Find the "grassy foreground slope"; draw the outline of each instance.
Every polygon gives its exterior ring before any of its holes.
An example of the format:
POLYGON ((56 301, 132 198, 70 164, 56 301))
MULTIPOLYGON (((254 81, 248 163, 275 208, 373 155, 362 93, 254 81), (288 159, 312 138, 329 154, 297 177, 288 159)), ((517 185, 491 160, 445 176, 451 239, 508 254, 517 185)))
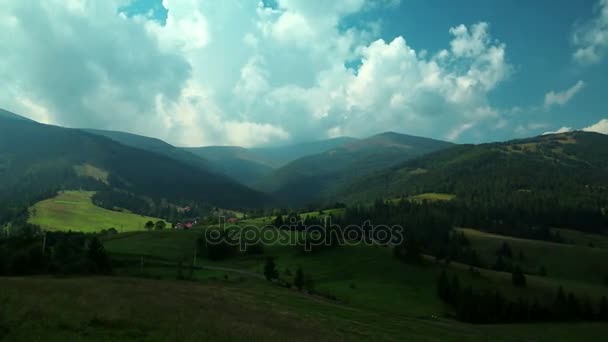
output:
MULTIPOLYGON (((436 295, 436 283, 442 268, 446 267, 449 273, 458 275, 462 283, 476 288, 498 290, 513 301, 520 297, 548 304, 552 303, 560 286, 582 297, 589 297, 595 303, 605 292, 605 286, 590 281, 580 273, 574 273, 573 278, 561 279, 552 272, 546 277, 528 275, 528 286, 524 288, 513 287, 510 273, 481 269, 472 274, 467 266, 453 262, 447 265, 427 261, 424 265, 414 265, 401 262, 394 257, 390 248, 367 246, 346 246, 319 251, 306 255, 293 246, 265 245, 263 255, 243 255, 218 262, 209 262, 199 252, 197 266, 210 268, 196 273, 194 279, 204 279, 207 271, 219 268, 237 270, 258 276, 262 275, 266 256, 274 256, 280 278, 291 282, 297 268, 301 266, 306 274, 313 280, 315 290, 324 295, 337 298, 337 302, 362 310, 388 316, 432 321, 432 316, 447 317, 454 313, 436 295)), ((121 260, 122 264, 119 275, 142 275, 166 279, 174 279, 178 273, 176 266, 179 261, 187 266, 194 258, 196 246, 195 241, 202 231, 183 231, 140 232, 117 235, 104 239, 105 248, 113 257, 121 260), (141 256, 145 261, 145 267, 140 268, 141 256)), ((601 254, 591 262, 601 262, 606 260, 601 254)))
POLYGON ((606 326, 601 324, 557 324, 474 326, 442 320, 427 320, 380 314, 312 297, 252 280, 192 282, 161 281, 127 278, 83 278, 63 279, 41 278, 0 278, 0 286, 3 290, 0 294, 0 339, 15 341, 133 341, 200 341, 205 340, 224 341, 247 340, 266 341, 289 340, 301 341, 322 340, 464 341, 520 341, 525 340, 550 341, 596 340, 606 332, 606 326))
POLYGON ((29 222, 41 226, 44 230, 59 231, 98 232, 104 229, 114 228, 121 232, 144 230, 144 226, 146 222, 151 221, 155 222, 161 219, 143 216, 126 212, 113 211, 98 207, 93 204, 91 198, 95 192, 83 191, 67 191, 59 194, 53 198, 39 202, 30 209, 30 215, 29 222))

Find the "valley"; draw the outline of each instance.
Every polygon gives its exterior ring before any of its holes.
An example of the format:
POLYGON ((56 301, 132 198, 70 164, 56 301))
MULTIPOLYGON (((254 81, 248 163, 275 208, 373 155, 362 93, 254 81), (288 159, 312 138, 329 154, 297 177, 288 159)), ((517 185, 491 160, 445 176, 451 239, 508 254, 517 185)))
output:
POLYGON ((604 266, 608 259, 607 138, 598 134, 577 132, 481 145, 458 145, 389 132, 364 139, 347 138, 276 148, 178 148, 152 138, 118 132, 66 129, 23 120, 5 114, 0 120, 0 151, 3 155, 0 207, 4 235, 0 238, 0 283, 5 290, 0 296, 0 336, 9 339, 71 339, 126 340, 275 339, 362 340, 454 340, 539 341, 597 339, 606 334, 608 274, 604 266), (366 227, 402 227, 405 238, 382 243, 382 238, 348 235, 349 227, 366 227), (27 139, 10 132, 29 129, 32 133, 27 139), (210 233, 223 237, 219 243, 210 243, 210 233))

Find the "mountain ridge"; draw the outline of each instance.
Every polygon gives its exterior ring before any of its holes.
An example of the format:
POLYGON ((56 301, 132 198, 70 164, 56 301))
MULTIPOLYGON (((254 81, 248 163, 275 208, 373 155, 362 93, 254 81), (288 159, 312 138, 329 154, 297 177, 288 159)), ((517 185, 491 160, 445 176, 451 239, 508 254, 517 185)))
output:
POLYGON ((9 196, 23 197, 25 201, 37 194, 49 193, 62 189, 84 188, 90 190, 109 189, 118 189, 142 196, 178 202, 193 201, 230 208, 258 206, 271 201, 267 196, 246 187, 225 176, 152 152, 124 145, 109 138, 77 129, 73 129, 41 124, 31 121, 0 118, 0 188, 4 194, 0 200, 5 199, 15 200, 9 196), (87 174, 92 172, 96 175, 87 174))
POLYGON ((392 132, 386 132, 364 139, 356 140, 319 154, 304 157, 296 160, 275 171, 256 185, 256 189, 273 195, 287 202, 300 205, 313 201, 322 201, 337 188, 367 174, 396 164, 402 161, 427 153, 452 146, 453 144, 433 139, 414 136, 392 132))

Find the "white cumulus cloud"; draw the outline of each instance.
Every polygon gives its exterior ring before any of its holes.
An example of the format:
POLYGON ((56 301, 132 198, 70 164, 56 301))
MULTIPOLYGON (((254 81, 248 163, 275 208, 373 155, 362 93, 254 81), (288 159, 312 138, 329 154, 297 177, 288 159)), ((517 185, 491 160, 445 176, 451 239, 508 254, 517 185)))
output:
POLYGON ((582 64, 596 64, 600 62, 606 52, 608 45, 608 0, 599 0, 594 10, 595 14, 594 18, 576 28, 573 34, 573 42, 576 49, 573 55, 574 60, 582 64))
POLYGON ((397 36, 387 40, 379 39, 382 26, 379 20, 347 25, 345 18, 379 7, 400 6, 396 0, 277 0, 273 6, 253 1, 162 1, 169 13, 165 25, 145 13, 132 18, 120 12, 126 1, 49 0, 7 2, 0 13, 0 71, 5 87, 0 94, 0 106, 48 122, 69 126, 121 130, 158 137, 179 145, 235 144, 249 146, 259 144, 316 139, 339 135, 363 136, 389 130, 456 140, 473 131, 496 126, 505 120, 489 100, 489 94, 511 75, 512 67, 506 59, 506 45, 491 35, 489 23, 445 27, 445 49, 435 52, 412 46, 405 37, 397 36))
POLYGON ((577 83, 568 89, 560 92, 552 91, 549 92, 545 95, 544 104, 547 109, 552 106, 557 105, 562 106, 569 102, 573 97, 585 87, 585 83, 580 79, 577 83))
POLYGON ((583 128, 584 131, 600 133, 604 134, 608 134, 608 119, 603 119, 601 120, 595 124, 585 128, 583 128))
POLYGON ((549 131, 542 134, 544 135, 557 134, 566 133, 572 131, 572 127, 568 127, 564 126, 554 131, 549 131))

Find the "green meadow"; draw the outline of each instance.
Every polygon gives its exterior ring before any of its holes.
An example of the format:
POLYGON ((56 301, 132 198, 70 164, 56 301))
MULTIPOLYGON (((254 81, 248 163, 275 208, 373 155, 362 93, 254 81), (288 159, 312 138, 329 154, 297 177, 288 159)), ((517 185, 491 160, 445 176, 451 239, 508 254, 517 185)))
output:
MULTIPOLYGON (((512 262, 520 266, 526 273, 539 274, 540 268, 544 268, 548 277, 558 279, 564 282, 582 282, 599 286, 604 288, 605 292, 608 292, 607 282, 608 276, 608 270, 605 265, 608 258, 608 249, 600 248, 592 248, 585 245, 563 244, 537 240, 532 240, 510 237, 487 233, 471 229, 459 229, 469 240, 472 246, 479 254, 484 265, 493 266, 497 258, 497 252, 503 243, 507 243, 511 248, 513 255, 512 262), (521 251, 523 258, 519 258, 521 251)), ((593 235, 583 239, 584 233, 567 231, 566 235, 571 234, 585 240, 592 239, 593 235)))
MULTIPOLYGON (((453 310, 437 297, 436 282, 442 270, 459 277, 462 284, 476 289, 498 290, 514 302, 520 298, 551 304, 560 286, 594 303, 607 292, 604 261, 608 259, 608 249, 604 249, 604 240, 585 233, 560 230, 560 235, 571 243, 563 244, 501 236, 470 229, 457 229, 466 236, 486 267, 481 269, 454 262, 447 263, 426 256, 420 265, 405 263, 394 257, 392 247, 349 245, 303 253, 299 247, 265 243, 262 254, 240 254, 217 262, 209 261, 197 248, 197 240, 206 229, 149 231, 142 229, 145 222, 156 219, 125 212, 111 211, 94 206, 91 201, 92 192, 69 191, 34 205, 30 221, 50 230, 67 230, 91 232, 114 227, 123 233, 101 237, 114 265, 114 277, 61 279, 49 278, 3 278, 0 282, 5 291, 0 297, 0 336, 17 339, 57 341, 78 339, 163 341, 236 340, 247 338, 258 340, 335 340, 496 341, 555 341, 592 340, 604 335, 608 328, 601 324, 551 323, 531 324, 475 325, 456 322, 453 310), (269 283, 263 279, 264 265, 268 256, 274 257, 280 280, 292 283, 297 269, 301 267, 314 288, 314 295, 269 283), (510 273, 491 270, 497 251, 504 242, 508 243, 513 253, 512 262, 521 266, 527 274, 527 287, 513 287, 510 273), (548 273, 544 276, 537 274, 541 265, 548 273), (587 246, 590 240, 597 242, 594 247, 587 246)), ((240 226, 261 226, 272 223, 275 217, 269 216, 241 221, 240 226)), ((451 196, 443 194, 426 194, 411 200, 449 200, 451 196)), ((341 215, 343 208, 307 213, 300 216, 341 215)), ((283 232, 293 237, 301 233, 283 232)))
POLYGON ((146 222, 151 221, 155 222, 161 219, 143 216, 131 213, 127 211, 114 211, 105 209, 94 205, 91 199, 94 193, 89 191, 66 191, 60 193, 54 198, 42 201, 34 205, 30 210, 30 215, 29 222, 38 225, 45 230, 58 231, 98 232, 105 229, 114 228, 120 232, 124 232, 144 230, 144 226, 146 222))
POLYGON ((40 277, 24 278, 0 278, 0 286, 4 289, 0 294, 0 339, 31 341, 204 341, 233 341, 246 339, 258 341, 325 341, 350 340, 429 341, 561 341, 598 340, 606 333, 606 325, 592 323, 570 324, 527 324, 474 326, 440 318, 432 319, 402 315, 391 315, 359 309, 349 304, 327 300, 271 285, 263 281, 236 277, 218 280, 212 279, 197 282, 168 280, 162 281, 144 279, 107 277, 74 278, 63 279, 40 277))
MULTIPOLYGON (((564 276, 560 277, 550 274, 544 277, 528 274, 528 286, 524 288, 514 287, 511 282, 511 274, 487 269, 476 269, 473 273, 469 266, 453 262, 446 264, 429 257, 420 266, 401 262, 394 257, 391 248, 375 246, 345 246, 304 254, 297 248, 289 246, 265 245, 263 255, 242 255, 217 262, 208 261, 201 255, 197 255, 197 267, 222 268, 247 272, 262 276, 265 258, 273 255, 281 279, 291 282, 298 267, 302 267, 306 275, 311 278, 316 292, 327 298, 335 298, 338 302, 359 309, 390 315, 401 315, 426 319, 433 317, 450 317, 453 312, 437 297, 435 285, 442 268, 450 274, 458 275, 462 283, 480 289, 497 289, 512 299, 524 298, 549 304, 554 300, 557 290, 560 286, 594 302, 607 292, 605 286, 589 280, 585 275, 574 268, 562 270, 564 276)), ((123 275, 138 275, 143 272, 146 276, 168 279, 175 279, 177 272, 176 266, 180 261, 186 266, 193 261, 196 253, 196 239, 204 230, 145 232, 122 234, 106 239, 104 243, 108 252, 124 262, 123 275), (143 257, 144 263, 143 269, 140 264, 143 257)), ((607 259, 603 253, 589 255, 587 261, 593 264, 599 264, 607 259)), ((500 244, 490 239, 486 251, 494 251, 500 244)), ((531 263, 537 255, 531 249, 530 253, 531 263)), ((471 239, 476 246, 483 250, 478 241, 471 239)), ((530 239, 521 243, 537 243, 530 239)), ((569 247, 559 245, 555 248, 569 247)))

